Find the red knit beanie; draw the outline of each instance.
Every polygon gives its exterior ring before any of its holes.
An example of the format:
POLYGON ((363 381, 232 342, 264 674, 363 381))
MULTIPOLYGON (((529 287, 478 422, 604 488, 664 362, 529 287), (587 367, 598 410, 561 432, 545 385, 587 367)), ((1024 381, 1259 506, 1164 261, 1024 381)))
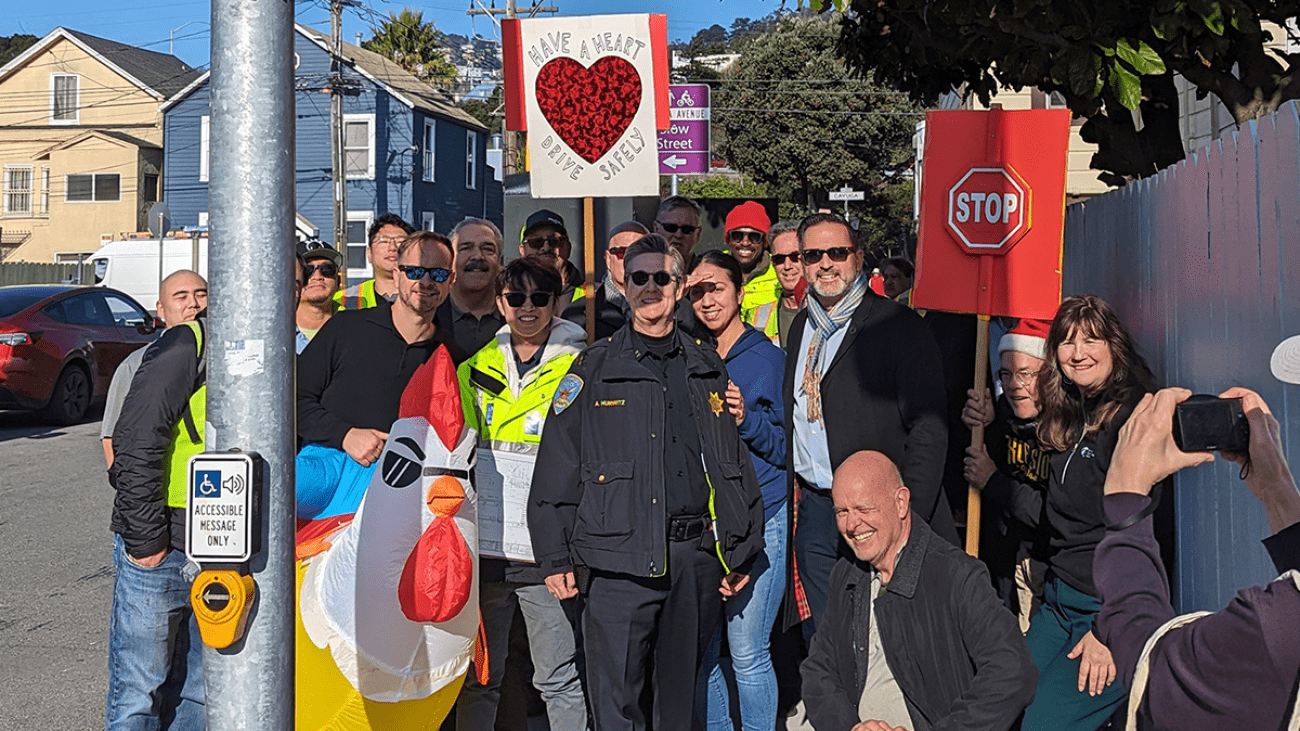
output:
POLYGON ((766 235, 770 229, 771 223, 766 211, 762 205, 755 201, 747 201, 732 209, 727 216, 725 223, 725 233, 740 228, 749 228, 754 229, 766 235))

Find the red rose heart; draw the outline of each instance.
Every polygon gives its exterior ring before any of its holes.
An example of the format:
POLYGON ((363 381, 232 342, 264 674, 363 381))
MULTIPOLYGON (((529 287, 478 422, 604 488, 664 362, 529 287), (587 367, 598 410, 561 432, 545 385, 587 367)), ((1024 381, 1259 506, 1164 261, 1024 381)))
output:
POLYGON ((543 65, 536 78, 536 95, 542 114, 564 142, 586 161, 593 164, 612 148, 628 128, 640 105, 642 94, 642 84, 637 71, 631 63, 619 57, 605 56, 587 68, 574 59, 565 57, 555 58, 543 65))

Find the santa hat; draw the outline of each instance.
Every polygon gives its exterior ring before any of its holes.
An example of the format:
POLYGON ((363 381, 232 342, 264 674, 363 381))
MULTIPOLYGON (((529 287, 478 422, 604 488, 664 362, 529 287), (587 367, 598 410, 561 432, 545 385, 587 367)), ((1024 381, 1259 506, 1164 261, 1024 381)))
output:
POLYGON ((1020 320, 1014 327, 1001 338, 998 349, 998 354, 1008 351, 1020 352, 1042 360, 1046 360, 1045 344, 1050 327, 1050 321, 1030 319, 1025 318, 1020 320))

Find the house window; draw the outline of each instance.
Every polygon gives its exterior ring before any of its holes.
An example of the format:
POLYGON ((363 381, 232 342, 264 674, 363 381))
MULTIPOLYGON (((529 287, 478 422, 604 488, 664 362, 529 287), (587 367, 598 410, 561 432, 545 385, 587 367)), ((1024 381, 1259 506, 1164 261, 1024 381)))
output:
POLYGON ((32 188, 33 166, 4 166, 3 213, 8 216, 30 216, 32 212, 32 188))
POLYGON ((49 216, 50 180, 50 169, 47 165, 41 168, 40 191, 40 216, 49 216))
POLYGON ((435 212, 427 211, 421 214, 422 230, 431 232, 434 231, 435 221, 435 212))
POLYGON ((477 186, 477 134, 472 131, 467 131, 467 156, 466 179, 466 188, 474 190, 477 186))
POLYGON ((374 115, 344 115, 344 152, 346 177, 350 179, 374 179, 374 145, 375 141, 374 126, 374 115))
POLYGON ((199 178, 200 183, 209 181, 209 147, 210 117, 206 115, 201 117, 200 130, 200 145, 199 178))
POLYGON ((159 176, 155 174, 144 174, 142 177, 142 183, 140 193, 140 199, 144 202, 154 202, 158 201, 158 186, 159 176))
POLYGON ((370 211, 349 211, 347 215, 346 233, 348 278, 367 278, 373 276, 373 271, 366 255, 369 242, 367 235, 374 214, 370 211))
POLYGON ((52 74, 51 79, 51 122, 57 124, 76 124, 79 120, 79 76, 66 74, 52 74))
POLYGON ((434 120, 425 120, 424 125, 422 171, 422 179, 427 182, 433 182, 435 178, 435 164, 436 124, 434 120))
POLYGON ((120 200, 120 174, 114 173, 98 173, 94 174, 75 174, 66 176, 66 187, 65 202, 112 202, 120 200))

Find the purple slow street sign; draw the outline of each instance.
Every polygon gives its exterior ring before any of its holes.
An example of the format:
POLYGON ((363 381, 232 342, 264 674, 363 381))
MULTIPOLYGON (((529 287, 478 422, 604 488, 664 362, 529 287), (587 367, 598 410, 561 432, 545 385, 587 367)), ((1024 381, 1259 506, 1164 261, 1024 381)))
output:
POLYGON ((709 86, 702 84, 670 85, 669 100, 671 127, 658 133, 659 171, 661 175, 682 174, 701 174, 709 172, 710 146, 710 107, 709 86))

